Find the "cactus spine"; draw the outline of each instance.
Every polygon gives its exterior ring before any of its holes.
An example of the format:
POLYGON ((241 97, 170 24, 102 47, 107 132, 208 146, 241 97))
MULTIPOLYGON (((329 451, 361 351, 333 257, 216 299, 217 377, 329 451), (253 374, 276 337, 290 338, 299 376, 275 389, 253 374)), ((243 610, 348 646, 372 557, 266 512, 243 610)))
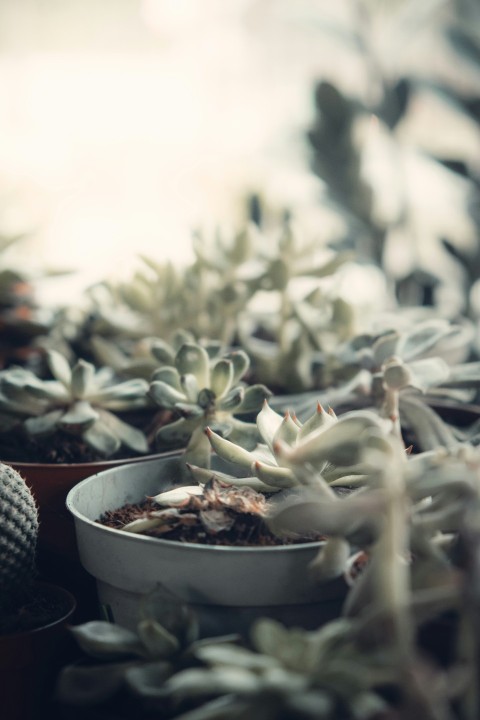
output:
POLYGON ((22 477, 8 465, 0 464, 0 613, 12 610, 19 601, 28 593, 35 573, 35 555, 38 526, 38 517, 37 510, 33 496, 22 477))

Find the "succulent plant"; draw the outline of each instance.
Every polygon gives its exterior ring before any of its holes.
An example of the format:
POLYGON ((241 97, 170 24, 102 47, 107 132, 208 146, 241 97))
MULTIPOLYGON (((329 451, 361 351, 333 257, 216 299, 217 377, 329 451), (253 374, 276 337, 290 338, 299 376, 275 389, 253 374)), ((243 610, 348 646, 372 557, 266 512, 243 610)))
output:
POLYGON ((116 381, 113 371, 105 366, 98 370, 90 363, 79 359, 72 369, 65 357, 56 351, 52 350, 47 353, 47 360, 53 379, 43 380, 28 370, 16 367, 3 371, 0 376, 0 406, 2 427, 7 430, 18 423, 29 437, 40 437, 49 435, 59 430, 79 436, 101 456, 112 456, 123 445, 140 454, 148 452, 148 442, 143 432, 122 420, 116 413, 147 407, 148 382, 141 379, 133 379, 122 382, 116 381))
MULTIPOLYGON (((161 448, 187 447, 187 462, 194 461, 205 467, 209 466, 210 447, 203 430, 210 425, 243 446, 254 446, 258 438, 255 424, 240 420, 235 416, 249 414, 257 410, 270 392, 264 385, 245 386, 241 381, 249 366, 249 357, 241 350, 235 350, 211 359, 206 349, 198 343, 184 343, 178 350, 171 365, 171 358, 167 352, 164 357, 165 364, 153 373, 149 393, 154 402, 161 407, 176 411, 181 417, 157 431, 157 442, 161 448)), ((160 359, 163 348, 156 345, 154 352, 160 359)))
POLYGON ((35 576, 35 556, 38 526, 37 508, 31 492, 18 472, 6 465, 0 463, 0 615, 13 611, 18 603, 28 594, 35 576))

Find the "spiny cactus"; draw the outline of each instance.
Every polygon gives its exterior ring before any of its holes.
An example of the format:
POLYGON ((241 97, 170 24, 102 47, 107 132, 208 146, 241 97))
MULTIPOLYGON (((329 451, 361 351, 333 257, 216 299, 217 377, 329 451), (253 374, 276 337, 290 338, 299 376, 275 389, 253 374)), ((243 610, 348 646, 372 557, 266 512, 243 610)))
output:
POLYGON ((28 591, 34 578, 35 568, 35 555, 38 525, 37 509, 31 492, 18 472, 6 465, 0 463, 0 614, 13 610, 15 606, 28 591))
POLYGON ((106 367, 97 370, 91 363, 79 359, 72 369, 65 357, 52 349, 47 354, 48 365, 53 376, 53 380, 42 380, 33 373, 22 368, 13 368, 0 375, 0 406, 3 427, 11 427, 13 419, 18 418, 22 423, 23 428, 28 436, 44 436, 60 430, 81 436, 85 442, 102 456, 108 457, 118 451, 122 444, 138 453, 148 453, 148 443, 144 433, 121 420, 115 413, 130 410, 146 408, 148 383, 140 378, 118 383, 112 370, 106 367))

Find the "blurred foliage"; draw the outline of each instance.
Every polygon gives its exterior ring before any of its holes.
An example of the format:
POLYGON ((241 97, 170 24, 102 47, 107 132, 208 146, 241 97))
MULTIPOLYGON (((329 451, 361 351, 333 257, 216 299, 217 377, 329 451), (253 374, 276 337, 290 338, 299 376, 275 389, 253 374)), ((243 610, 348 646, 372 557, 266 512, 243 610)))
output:
POLYGON ((351 11, 345 23, 335 25, 337 42, 354 48, 355 56, 363 66, 366 88, 357 88, 354 96, 347 86, 349 78, 320 79, 315 90, 315 117, 308 134, 312 151, 311 168, 325 182, 324 201, 332 203, 345 223, 344 233, 333 243, 338 247, 355 247, 360 260, 379 264, 385 271, 397 300, 403 305, 434 305, 451 316, 458 311, 473 312, 471 290, 478 278, 480 263, 480 168, 478 161, 480 144, 480 4, 474 0, 450 0, 418 4, 410 0, 388 3, 359 0, 348 4, 351 11), (388 165, 389 175, 388 188, 390 212, 384 210, 378 200, 379 182, 369 172, 368 145, 378 141, 380 145, 374 163, 388 165), (437 181, 451 190, 450 203, 459 203, 470 228, 460 222, 455 229, 446 222, 438 200, 437 181), (425 180, 410 188, 411 174, 407 167, 412 161, 431 170, 425 180), (439 215, 429 231, 422 223, 418 213, 430 204, 430 215, 439 215), (431 129, 418 132, 419 112, 426 107, 431 129), (476 138, 477 148, 468 145, 472 137, 476 138), (414 54, 416 62, 409 62, 410 53, 414 54))

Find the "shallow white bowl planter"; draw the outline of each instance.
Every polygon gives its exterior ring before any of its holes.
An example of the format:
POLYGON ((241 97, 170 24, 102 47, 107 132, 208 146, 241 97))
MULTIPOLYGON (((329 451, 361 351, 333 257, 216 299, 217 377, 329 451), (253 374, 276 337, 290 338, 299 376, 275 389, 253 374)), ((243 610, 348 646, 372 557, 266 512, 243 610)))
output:
MULTIPOLYGON (((183 601, 195 606, 203 634, 244 630, 256 616, 271 616, 290 624, 314 627, 338 614, 346 586, 343 579, 322 585, 312 584, 307 568, 322 544, 318 542, 276 547, 250 547, 210 546, 153 538, 112 529, 94 522, 106 511, 118 508, 128 503, 135 503, 178 484, 179 457, 177 456, 107 470, 83 480, 70 491, 67 497, 67 506, 74 518, 80 559, 86 570, 96 578, 100 603, 107 608, 114 621, 129 628, 136 625, 138 602, 142 596, 161 584, 183 601)), ((217 469, 227 469, 217 457, 212 461, 217 469)))

